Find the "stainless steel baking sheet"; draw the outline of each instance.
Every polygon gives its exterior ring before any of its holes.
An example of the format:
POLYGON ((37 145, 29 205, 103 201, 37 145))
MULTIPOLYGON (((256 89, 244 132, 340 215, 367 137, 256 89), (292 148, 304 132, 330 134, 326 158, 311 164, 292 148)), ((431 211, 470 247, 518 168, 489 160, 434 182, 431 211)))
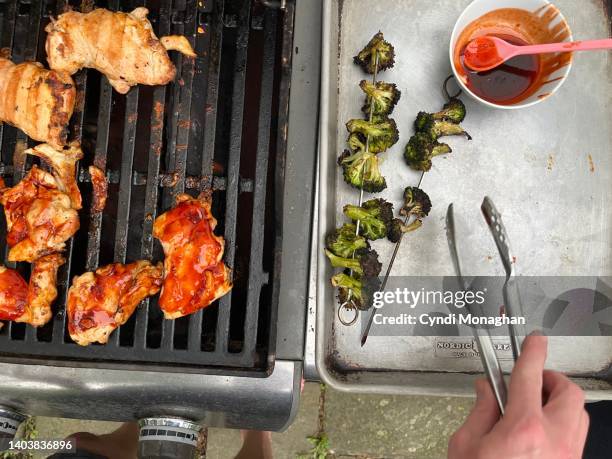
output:
MULTIPOLYGON (((422 186, 430 196, 434 206, 422 229, 404 238, 392 275, 453 275, 445 236, 444 217, 448 204, 454 201, 463 261, 471 274, 498 275, 504 272, 479 209, 483 196, 490 195, 501 211, 517 258, 517 267, 521 275, 612 275, 612 213, 609 201, 612 190, 611 150, 612 140, 612 52, 576 54, 571 75, 557 94, 537 106, 520 110, 491 110, 464 96, 469 114, 464 124, 475 140, 450 139, 453 154, 435 160, 433 169, 425 175, 422 186)), ((328 280, 333 273, 322 252, 324 234, 343 220, 341 205, 357 201, 359 193, 345 184, 335 160, 346 144, 345 121, 359 116, 363 97, 357 83, 366 77, 351 59, 379 29, 396 48, 396 66, 380 75, 383 80, 397 83, 403 94, 393 116, 400 130, 400 141, 384 155, 382 168, 389 186, 381 196, 400 206, 403 187, 416 184, 419 176, 405 165, 401 153, 412 132, 412 123, 418 110, 437 110, 444 102, 440 85, 451 72, 448 49, 452 27, 469 0, 442 0, 434 3, 422 0, 327 0, 324 7, 321 125, 320 129, 318 215, 318 249, 312 263, 317 311, 317 368, 323 380, 338 389, 365 392, 440 394, 471 394, 471 382, 482 369, 477 357, 458 358, 443 350, 448 338, 371 336, 363 348, 359 347, 361 326, 346 327, 337 322, 335 293, 328 280)), ((612 398, 608 376, 612 354, 612 337, 551 337, 547 367, 574 375, 591 398, 612 398)), ((566 17, 577 40, 610 36, 609 16, 603 0, 559 0, 554 2, 566 17)), ((374 242, 385 269, 393 248, 389 242, 374 242)))

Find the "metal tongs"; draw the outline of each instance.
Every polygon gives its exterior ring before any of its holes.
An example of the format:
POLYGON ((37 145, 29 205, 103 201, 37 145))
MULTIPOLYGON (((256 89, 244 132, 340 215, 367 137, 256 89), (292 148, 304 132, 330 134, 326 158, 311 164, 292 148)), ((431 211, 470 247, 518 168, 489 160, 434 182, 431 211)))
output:
MULTIPOLYGON (((514 261, 511 251, 507 234, 500 215, 489 197, 485 197, 481 206, 481 210, 496 244, 506 272, 506 278, 503 288, 503 294, 506 315, 511 318, 523 315, 522 306, 517 281, 515 276, 514 261)), ((488 329, 474 328, 473 331, 480 356, 483 366, 496 398, 502 415, 504 414, 507 397, 507 389, 500 363, 496 353, 490 333, 488 329)), ((469 290, 470 287, 463 278, 457 249, 453 211, 453 204, 450 204, 447 212, 446 221, 447 238, 452 260, 458 281, 462 289, 469 290)), ((521 337, 525 335, 519 327, 509 324, 511 346, 514 360, 516 361, 520 355, 521 337)), ((468 311, 473 314, 473 305, 467 305, 468 311)))

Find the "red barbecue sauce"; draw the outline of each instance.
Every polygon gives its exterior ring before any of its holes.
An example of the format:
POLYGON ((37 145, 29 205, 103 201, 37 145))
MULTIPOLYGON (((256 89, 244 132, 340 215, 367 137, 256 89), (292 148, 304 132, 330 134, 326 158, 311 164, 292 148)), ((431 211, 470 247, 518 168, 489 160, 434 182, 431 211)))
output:
POLYGON ((570 37, 569 27, 564 20, 559 21, 560 12, 551 3, 535 11, 512 8, 502 8, 488 12, 466 26, 457 38, 453 54, 453 62, 460 79, 477 95, 487 101, 501 105, 512 105, 534 96, 545 99, 550 93, 550 84, 561 78, 553 76, 558 70, 570 64, 572 59, 572 53, 545 54, 534 56, 518 56, 509 60, 500 66, 489 71, 480 73, 472 71, 464 65, 464 53, 467 46, 471 41, 479 37, 496 36, 516 45, 536 44, 562 42, 570 37))
MULTIPOLYGON (((461 63, 467 77, 467 86, 478 96, 488 101, 498 104, 511 104, 522 98, 538 80, 540 69, 540 59, 538 55, 515 56, 494 69, 484 72, 475 72, 464 64, 467 46, 461 51, 461 63)), ((496 48, 492 46, 487 48, 479 47, 478 52, 470 56, 470 60, 475 63, 484 64, 498 59, 496 48)), ((521 46, 529 43, 517 37, 501 34, 494 34, 512 44, 521 46)))

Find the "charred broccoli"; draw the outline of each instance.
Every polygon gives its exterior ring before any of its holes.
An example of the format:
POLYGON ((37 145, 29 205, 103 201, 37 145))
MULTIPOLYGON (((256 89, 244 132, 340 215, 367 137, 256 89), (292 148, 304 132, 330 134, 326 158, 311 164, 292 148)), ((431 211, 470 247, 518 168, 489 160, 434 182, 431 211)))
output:
POLYGON ((333 286, 339 288, 338 297, 340 304, 344 304, 350 301, 357 309, 366 310, 370 308, 371 304, 371 300, 374 293, 380 289, 380 282, 378 277, 372 277, 358 278, 355 276, 350 276, 344 273, 339 273, 332 277, 331 282, 333 286), (349 298, 349 291, 351 292, 349 298))
POLYGON ((415 121, 415 128, 417 132, 425 133, 434 141, 444 136, 464 135, 471 141, 471 136, 459 125, 445 119, 436 119, 434 114, 423 112, 419 112, 415 121))
POLYGON ((386 180, 382 175, 379 168, 378 158, 375 154, 362 151, 356 153, 352 153, 346 149, 338 159, 338 164, 342 166, 344 179, 347 184, 370 193, 379 193, 387 187, 386 180))
POLYGON ((421 227, 422 221, 419 219, 414 220, 411 224, 406 224, 400 219, 397 218, 392 220, 388 227, 387 237, 391 242, 395 243, 399 241, 404 233, 410 232, 415 230, 421 227))
POLYGON ((365 137, 369 137, 369 147, 368 151, 371 153, 379 153, 385 151, 397 142, 399 138, 399 133, 394 119, 384 118, 378 118, 372 122, 362 119, 353 119, 346 123, 347 130, 352 134, 358 133, 365 137))
POLYGON ((434 118, 438 120, 445 120, 457 124, 461 123, 465 119, 466 113, 466 108, 463 102, 459 99, 455 98, 451 98, 444 106, 442 111, 433 114, 434 118))
POLYGON ((357 235, 356 225, 347 223, 326 236, 326 246, 329 251, 340 257, 346 258, 351 257, 353 253, 360 249, 368 247, 368 243, 364 237, 357 235))
POLYGON ((362 204, 362 206, 346 205, 343 210, 344 214, 353 221, 360 221, 360 234, 371 240, 383 239, 387 234, 387 227, 393 219, 393 205, 383 199, 372 199, 362 204))
POLYGON ((400 214, 407 217, 414 216, 418 219, 425 218, 431 210, 432 206, 430 198, 422 189, 415 187, 407 187, 404 192, 404 204, 400 210, 400 214))
POLYGON ((374 83, 364 80, 360 81, 360 87, 366 95, 366 102, 362 108, 362 111, 367 115, 369 115, 371 105, 373 115, 387 115, 391 113, 399 100, 401 95, 401 93, 394 84, 381 81, 374 83))
POLYGON ((419 171, 430 171, 432 164, 431 159, 438 155, 451 153, 452 149, 446 144, 431 139, 429 135, 419 132, 411 137, 404 151, 404 157, 408 165, 412 168, 419 171))
POLYGON ((383 32, 379 32, 374 35, 367 45, 354 58, 354 62, 362 68, 367 73, 374 74, 376 69, 377 56, 378 58, 378 71, 385 70, 394 66, 394 47, 388 42, 384 40, 383 32))
POLYGON ((325 254, 329 259, 333 267, 338 268, 348 269, 361 276, 372 277, 377 277, 383 265, 379 262, 377 252, 366 248, 362 248, 355 252, 355 256, 350 258, 348 257, 339 257, 329 250, 325 248, 325 254))
POLYGON ((347 142, 351 151, 354 153, 359 152, 365 152, 366 148, 365 140, 362 135, 358 133, 354 133, 349 135, 347 142))

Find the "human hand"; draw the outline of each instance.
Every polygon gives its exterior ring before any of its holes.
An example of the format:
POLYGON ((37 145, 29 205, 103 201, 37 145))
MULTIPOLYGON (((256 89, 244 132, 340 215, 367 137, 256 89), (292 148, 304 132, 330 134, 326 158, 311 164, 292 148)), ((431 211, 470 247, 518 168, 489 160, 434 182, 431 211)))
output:
POLYGON ((515 365, 511 375, 505 415, 501 417, 495 396, 487 379, 476 380, 477 401, 463 426, 450 438, 448 459, 528 459, 581 459, 588 431, 589 417, 584 408, 584 392, 561 373, 543 370, 547 352, 547 337, 531 335, 525 338, 521 355, 515 365))

